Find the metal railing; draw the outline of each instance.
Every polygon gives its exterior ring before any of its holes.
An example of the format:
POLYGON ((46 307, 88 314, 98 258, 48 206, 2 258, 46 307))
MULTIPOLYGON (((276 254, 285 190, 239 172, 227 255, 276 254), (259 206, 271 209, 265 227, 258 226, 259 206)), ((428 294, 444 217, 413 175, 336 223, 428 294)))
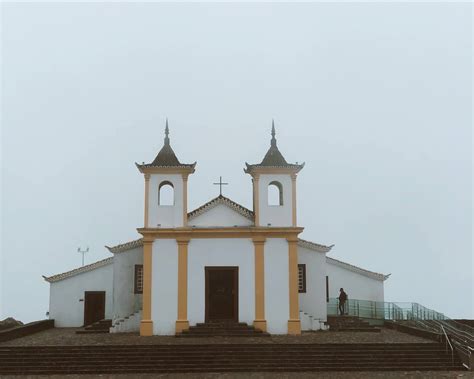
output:
MULTIPOLYGON (((383 302, 353 299, 348 299, 344 307, 345 314, 362 318, 376 320, 391 321, 418 329, 436 333, 445 338, 446 342, 450 347, 452 351, 452 356, 454 360, 454 352, 455 350, 466 368, 474 370, 474 328, 457 322, 440 313, 416 303, 383 302)), ((339 303, 338 298, 330 298, 327 304, 327 316, 338 315, 339 303)))
MULTIPOLYGON (((364 318, 386 320, 444 320, 448 318, 445 315, 425 307, 417 303, 408 303, 386 302, 364 300, 352 299, 347 299, 345 306, 345 314, 364 318)), ((336 298, 330 298, 327 304, 327 315, 337 315, 339 307, 339 300, 336 298)))

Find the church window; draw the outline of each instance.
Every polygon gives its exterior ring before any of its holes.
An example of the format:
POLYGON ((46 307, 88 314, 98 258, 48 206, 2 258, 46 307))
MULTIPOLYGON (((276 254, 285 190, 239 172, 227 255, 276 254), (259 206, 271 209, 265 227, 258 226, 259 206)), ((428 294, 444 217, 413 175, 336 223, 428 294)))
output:
POLYGON ((301 293, 306 293, 306 268, 305 264, 298 264, 298 292, 301 293))
POLYGON ((275 206, 282 206, 283 204, 283 189, 282 184, 276 181, 273 181, 269 183, 268 188, 268 205, 275 206))
POLYGON ((134 293, 137 294, 142 294, 143 292, 143 265, 135 265, 134 284, 134 293))
POLYGON ((174 205, 174 188, 172 183, 168 181, 163 181, 159 186, 158 200, 158 204, 161 206, 170 206, 174 205))

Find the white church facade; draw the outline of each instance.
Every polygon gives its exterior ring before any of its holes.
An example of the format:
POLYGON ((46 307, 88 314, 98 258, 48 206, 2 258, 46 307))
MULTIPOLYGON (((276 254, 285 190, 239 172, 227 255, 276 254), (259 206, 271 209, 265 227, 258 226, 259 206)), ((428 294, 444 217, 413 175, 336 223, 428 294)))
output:
POLYGON ((162 335, 173 335, 199 323, 221 320, 243 322, 272 334, 300 334, 302 330, 315 329, 327 319, 327 300, 338 296, 340 287, 348 288, 350 298, 375 301, 384 301, 384 282, 388 276, 363 269, 327 256, 332 247, 311 242, 298 238, 303 228, 297 224, 297 177, 305 164, 289 164, 278 149, 273 126, 271 144, 262 162, 255 164, 246 164, 245 172, 251 176, 253 188, 253 210, 248 209, 221 195, 191 212, 187 210, 188 178, 195 170, 196 163, 186 164, 180 163, 171 147, 167 127, 164 145, 154 160, 148 164, 137 164, 137 168, 144 175, 144 227, 137 229, 142 238, 116 246, 107 247, 112 257, 71 271, 44 278, 50 285, 50 318, 55 320, 56 327, 79 327, 104 318, 113 320, 111 331, 139 331, 141 336, 162 335), (276 193, 275 201, 269 204, 269 190, 276 193), (164 203, 166 191, 171 192, 171 202, 164 203), (129 325, 124 328, 124 319, 129 325))

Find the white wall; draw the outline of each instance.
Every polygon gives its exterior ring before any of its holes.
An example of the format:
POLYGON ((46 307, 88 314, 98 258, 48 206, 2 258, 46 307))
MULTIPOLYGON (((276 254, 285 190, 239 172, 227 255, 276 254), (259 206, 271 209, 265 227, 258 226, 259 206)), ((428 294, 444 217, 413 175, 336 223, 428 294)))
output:
POLYGON ((306 264, 306 293, 299 293, 299 306, 300 310, 317 319, 323 320, 327 320, 326 284, 326 257, 325 253, 320 253, 306 248, 298 247, 298 264, 306 264))
POLYGON ((253 222, 247 218, 241 215, 234 210, 223 204, 219 204, 196 217, 189 220, 188 221, 189 226, 216 226, 223 227, 244 226, 248 226, 253 225, 253 222))
POLYGON ((265 317, 267 321, 267 332, 274 334, 287 334, 288 330, 289 308, 289 266, 288 243, 286 239, 267 239, 264 246, 264 259, 265 263, 264 267, 265 299, 265 317))
POLYGON ((49 318, 55 320, 55 327, 81 327, 84 323, 84 291, 106 291, 105 318, 112 318, 113 306, 113 265, 112 263, 93 270, 75 275, 57 282, 50 283, 50 313, 49 318))
POLYGON ((239 285, 238 305, 239 321, 252 324, 255 318, 255 308, 254 253, 254 246, 251 239, 244 239, 233 238, 229 239, 194 239, 189 242, 188 251, 188 319, 191 325, 205 321, 205 266, 235 266, 239 267, 238 287, 239 285))
POLYGON ((261 226, 267 226, 267 224, 271 224, 271 226, 292 226, 292 183, 290 175, 262 174, 259 180, 259 221, 261 226), (268 206, 268 186, 271 181, 276 181, 280 182, 283 188, 283 206, 268 206))
POLYGON ((335 298, 339 296, 339 290, 342 286, 350 299, 368 300, 375 301, 384 301, 384 290, 382 281, 370 278, 366 276, 343 268, 329 262, 328 260, 326 267, 326 271, 329 278, 329 294, 331 298, 335 298))
POLYGON ((142 294, 134 294, 134 287, 135 265, 139 264, 143 264, 143 247, 138 247, 128 251, 114 254, 113 289, 113 319, 126 317, 142 308, 142 294))
POLYGON ((183 226, 183 182, 181 174, 151 174, 149 185, 148 218, 149 227, 157 227, 160 223, 162 227, 178 227, 183 226), (164 181, 168 181, 172 183, 174 188, 174 206, 159 206, 158 201, 159 185, 164 181))
POLYGON ((152 286, 151 315, 153 322, 153 334, 160 335, 175 335, 175 323, 177 319, 177 289, 178 279, 177 275, 178 271, 178 247, 175 239, 160 239, 153 242, 152 249, 152 286))

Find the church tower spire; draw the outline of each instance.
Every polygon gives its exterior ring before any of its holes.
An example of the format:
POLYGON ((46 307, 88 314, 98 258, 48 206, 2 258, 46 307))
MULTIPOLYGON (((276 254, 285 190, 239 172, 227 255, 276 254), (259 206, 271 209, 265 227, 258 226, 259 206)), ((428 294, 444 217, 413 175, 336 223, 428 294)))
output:
POLYGON ((170 145, 169 132, 168 122, 168 118, 166 118, 165 135, 164 144, 169 146, 170 145))
POLYGON ((296 210, 296 178, 298 173, 304 166, 304 164, 294 164, 288 163, 279 150, 277 144, 275 126, 274 120, 272 120, 271 137, 271 141, 270 146, 261 163, 255 164, 246 164, 244 171, 252 176, 254 191, 254 204, 255 222, 256 226, 264 226, 297 227, 296 210), (274 192, 275 196, 271 196, 274 192))
POLYGON ((176 156, 170 144, 169 129, 169 123, 167 118, 166 120, 164 134, 164 143, 161 149, 151 163, 135 164, 140 172, 144 174, 145 178, 145 199, 144 228, 169 227, 179 227, 186 226, 187 222, 187 188, 188 176, 195 171, 196 162, 189 164, 180 162, 176 156))
POLYGON ((276 147, 275 128, 274 123, 274 119, 272 119, 272 129, 271 133, 272 137, 271 142, 271 146, 276 147))

